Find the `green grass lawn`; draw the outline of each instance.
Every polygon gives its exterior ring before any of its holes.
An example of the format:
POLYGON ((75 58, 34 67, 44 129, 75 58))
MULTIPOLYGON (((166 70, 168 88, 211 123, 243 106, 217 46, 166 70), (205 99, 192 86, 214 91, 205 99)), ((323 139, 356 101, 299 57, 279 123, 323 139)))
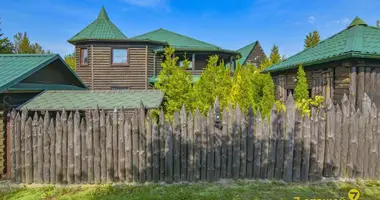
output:
POLYGON ((347 200, 350 200, 347 196, 348 191, 353 188, 357 188, 361 193, 360 199, 380 199, 380 182, 361 182, 349 183, 335 182, 314 184, 292 183, 262 182, 238 181, 236 182, 231 182, 212 184, 206 183, 171 185, 160 185, 156 184, 135 186, 119 185, 115 186, 109 185, 85 186, 68 186, 64 187, 46 186, 41 187, 35 186, 29 186, 20 188, 0 186, 0 199, 107 199, 111 200, 120 199, 137 199, 141 200, 150 199, 173 199, 175 200, 188 199, 194 200, 199 199, 288 199, 296 199, 293 197, 302 197, 299 199, 338 199, 342 197, 347 200))

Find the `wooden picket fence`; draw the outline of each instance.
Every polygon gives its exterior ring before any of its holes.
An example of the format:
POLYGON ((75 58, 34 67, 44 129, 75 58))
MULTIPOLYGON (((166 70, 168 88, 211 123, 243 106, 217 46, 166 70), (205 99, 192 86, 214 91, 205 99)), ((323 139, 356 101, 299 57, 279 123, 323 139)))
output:
POLYGON ((206 116, 202 116, 199 111, 186 113, 185 107, 175 114, 172 122, 165 120, 162 111, 157 122, 145 114, 145 109, 137 107, 132 117, 124 116, 124 112, 118 111, 109 114, 101 110, 86 111, 84 118, 79 112, 58 112, 52 118, 48 111, 43 116, 23 110, 22 113, 13 111, 10 120, 11 138, 10 178, 17 183, 86 183, 93 184, 115 182, 189 182, 206 181, 213 182, 222 179, 260 179, 294 181, 317 181, 323 178, 343 178, 380 179, 380 159, 379 155, 380 129, 380 113, 366 94, 363 100, 363 111, 355 110, 345 94, 340 105, 332 105, 330 98, 324 108, 312 109, 311 116, 304 116, 297 110, 291 94, 286 103, 286 111, 277 111, 274 105, 269 118, 262 116, 258 111, 255 115, 251 108, 246 115, 237 104, 233 110, 232 105, 222 111, 217 100, 206 116))

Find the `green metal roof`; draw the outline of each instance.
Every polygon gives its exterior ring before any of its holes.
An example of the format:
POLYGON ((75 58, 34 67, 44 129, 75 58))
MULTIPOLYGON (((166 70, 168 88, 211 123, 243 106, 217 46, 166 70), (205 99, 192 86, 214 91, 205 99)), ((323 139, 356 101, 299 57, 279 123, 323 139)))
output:
MULTIPOLYGON (((147 40, 163 42, 168 44, 176 49, 176 51, 205 51, 226 52, 233 53, 237 54, 237 52, 223 49, 221 47, 201 41, 190 37, 186 36, 170 31, 161 28, 144 34, 133 37, 131 38, 134 39, 147 40)), ((156 49, 154 50, 156 51, 163 51, 165 47, 160 47, 156 49)))
POLYGON ((46 66, 59 58, 63 64, 80 82, 84 88, 86 88, 84 84, 77 76, 67 65, 58 54, 0 54, 0 92, 9 89, 14 86, 20 90, 22 85, 15 86, 24 79, 46 66))
POLYGON ((13 86, 8 89, 10 91, 21 91, 19 90, 26 91, 34 91, 53 90, 85 90, 86 88, 70 85, 56 84, 50 84, 32 83, 19 83, 13 86))
MULTIPOLYGON (((158 81, 158 76, 156 76, 148 78, 148 82, 153 85, 154 84, 158 81)), ((200 75, 192 75, 193 80, 191 81, 194 83, 198 81, 199 81, 200 77, 200 75)))
POLYGON ((18 108, 18 109, 39 110, 63 110, 61 109, 70 110, 80 110, 95 109, 98 107, 105 110, 113 110, 114 108, 121 109, 122 107, 126 109, 131 109, 139 107, 141 101, 146 108, 158 108, 161 104, 164 97, 164 93, 158 90, 94 90, 50 90, 41 94, 18 108))
POLYGON ((102 7, 98 16, 98 18, 70 39, 67 41, 73 44, 79 41, 90 40, 124 40, 128 38, 110 21, 110 20, 103 6, 102 7))
POLYGON ((301 64, 304 66, 308 66, 346 58, 371 58, 380 59, 380 27, 368 26, 364 21, 357 17, 347 28, 325 40, 320 42, 318 45, 304 50, 280 63, 272 66, 264 71, 269 72, 273 72, 296 68, 301 64))
POLYGON ((242 57, 238 60, 242 66, 243 65, 244 65, 247 59, 250 54, 254 49, 257 43, 257 41, 254 42, 248 45, 237 50, 237 52, 239 52, 240 53, 242 57))

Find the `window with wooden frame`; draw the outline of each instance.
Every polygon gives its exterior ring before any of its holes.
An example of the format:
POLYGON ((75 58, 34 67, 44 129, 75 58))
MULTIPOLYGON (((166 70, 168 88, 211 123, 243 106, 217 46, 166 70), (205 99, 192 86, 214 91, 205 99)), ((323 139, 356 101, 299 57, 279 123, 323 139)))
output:
POLYGON ((113 49, 112 50, 112 56, 111 61, 112 65, 128 65, 129 58, 129 54, 128 49, 115 48, 113 49))
POLYGON ((80 65, 88 65, 88 49, 86 48, 81 48, 80 51, 80 65))

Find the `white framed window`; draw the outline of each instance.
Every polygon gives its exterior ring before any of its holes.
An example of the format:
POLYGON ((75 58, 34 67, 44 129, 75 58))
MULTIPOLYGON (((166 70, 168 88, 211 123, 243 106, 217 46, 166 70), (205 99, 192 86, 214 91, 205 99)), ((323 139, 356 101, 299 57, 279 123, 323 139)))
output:
POLYGON ((83 65, 87 65, 88 63, 88 49, 86 48, 81 48, 80 51, 80 64, 83 65))
POLYGON ((120 49, 114 48, 116 49, 112 49, 112 64, 121 65, 127 65, 129 60, 128 51, 128 49, 120 49))

